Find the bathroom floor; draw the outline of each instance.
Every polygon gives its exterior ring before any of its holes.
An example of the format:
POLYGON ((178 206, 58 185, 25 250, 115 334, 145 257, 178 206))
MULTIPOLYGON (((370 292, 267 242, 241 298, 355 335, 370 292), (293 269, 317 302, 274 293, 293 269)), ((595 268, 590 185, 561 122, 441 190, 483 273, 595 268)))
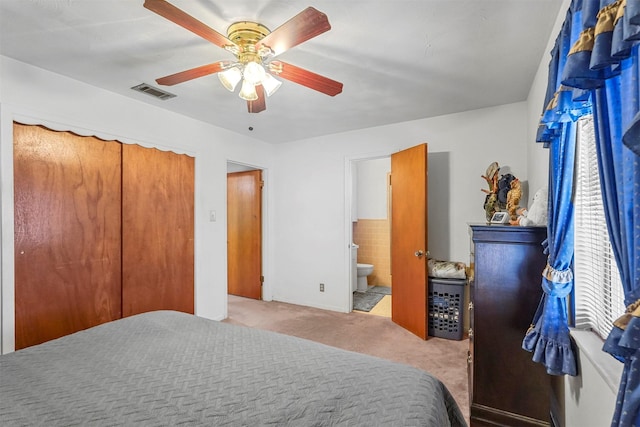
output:
POLYGON ((385 317, 391 317, 391 301, 392 295, 385 295, 372 309, 371 311, 367 312, 363 312, 363 313, 380 316, 385 317))
MULTIPOLYGON (((385 317, 391 317, 391 288, 386 286, 371 286, 370 284, 367 294, 371 292, 375 294, 385 294, 376 304, 376 305, 372 307, 370 311, 362 310, 364 309, 359 310, 355 308, 353 309, 357 312, 385 317)), ((353 294, 356 295, 357 292, 353 294)))

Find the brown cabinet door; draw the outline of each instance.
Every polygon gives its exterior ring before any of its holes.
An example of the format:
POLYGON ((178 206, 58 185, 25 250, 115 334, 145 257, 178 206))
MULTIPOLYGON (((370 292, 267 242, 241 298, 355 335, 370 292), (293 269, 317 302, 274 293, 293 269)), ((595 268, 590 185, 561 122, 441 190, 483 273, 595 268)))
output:
POLYGON ((121 179, 120 161, 121 143, 103 141, 93 137, 81 137, 68 132, 57 132, 38 126, 28 126, 15 123, 14 128, 15 278, 15 294, 16 350, 47 341, 121 317, 121 243, 120 239, 121 179))
POLYGON ((393 296, 392 301, 392 320, 399 325, 423 339, 427 338, 428 327, 427 322, 427 200, 427 144, 422 144, 391 155, 391 241, 392 251, 391 268, 393 296))
POLYGON ((122 245, 123 264, 122 268, 123 280, 122 289, 123 317, 153 310, 168 309, 194 314, 194 157, 131 145, 124 145, 122 161, 123 174, 122 245))
POLYGON ((470 403, 470 426, 502 425, 513 426, 548 426, 550 418, 550 378, 543 365, 533 362, 532 354, 522 349, 522 341, 538 306, 542 294, 541 275, 547 260, 542 244, 546 236, 546 227, 513 227, 514 226, 493 225, 471 225, 474 248, 474 282, 472 288, 473 314, 473 348, 472 391, 470 403))

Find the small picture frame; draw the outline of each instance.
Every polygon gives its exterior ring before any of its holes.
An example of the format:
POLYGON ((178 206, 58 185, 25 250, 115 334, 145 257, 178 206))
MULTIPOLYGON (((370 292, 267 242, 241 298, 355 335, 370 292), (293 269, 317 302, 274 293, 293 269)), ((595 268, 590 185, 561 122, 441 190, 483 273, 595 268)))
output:
POLYGON ((509 222, 509 214, 506 212, 495 212, 492 216, 490 223, 495 224, 505 224, 509 222))

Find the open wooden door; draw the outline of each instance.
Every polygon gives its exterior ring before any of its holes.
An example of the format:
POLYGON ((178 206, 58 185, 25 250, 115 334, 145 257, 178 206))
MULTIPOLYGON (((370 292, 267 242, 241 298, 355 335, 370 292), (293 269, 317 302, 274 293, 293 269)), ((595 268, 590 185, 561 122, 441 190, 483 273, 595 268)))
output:
POLYGON ((427 339, 427 289, 428 283, 427 250, 427 144, 422 144, 391 155, 391 267, 393 295, 392 300, 392 320, 399 325, 423 339, 427 339))
POLYGON ((243 172, 227 173, 227 191, 228 277, 228 293, 234 295, 257 299, 261 299, 262 295, 262 186, 262 170, 252 170, 243 172))

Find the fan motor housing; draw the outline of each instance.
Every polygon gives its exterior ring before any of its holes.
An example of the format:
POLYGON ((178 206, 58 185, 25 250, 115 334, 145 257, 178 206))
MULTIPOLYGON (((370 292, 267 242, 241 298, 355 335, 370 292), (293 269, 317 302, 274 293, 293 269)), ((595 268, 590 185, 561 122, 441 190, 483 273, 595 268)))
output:
POLYGON ((227 33, 229 40, 230 40, 240 47, 243 52, 255 52, 255 44, 257 43, 270 33, 270 30, 265 26, 259 23, 248 21, 241 21, 231 24, 228 28, 227 33))

